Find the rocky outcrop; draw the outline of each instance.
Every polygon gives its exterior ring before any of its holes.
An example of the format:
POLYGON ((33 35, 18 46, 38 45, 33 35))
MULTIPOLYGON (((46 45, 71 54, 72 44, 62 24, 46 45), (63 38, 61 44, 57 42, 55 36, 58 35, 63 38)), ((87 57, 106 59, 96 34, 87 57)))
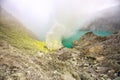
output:
POLYGON ((110 80, 117 79, 119 80, 120 72, 120 47, 119 49, 120 43, 120 32, 109 36, 107 37, 99 37, 90 32, 86 34, 77 41, 74 42, 74 47, 70 49, 67 48, 63 48, 49 54, 45 54, 40 52, 22 51, 19 49, 10 45, 10 44, 3 40, 4 41, 0 41, 0 80, 110 80))
POLYGON ((116 34, 111 35, 107 37, 100 37, 95 35, 91 32, 88 33, 84 35, 86 36, 81 37, 79 40, 74 42, 74 48, 69 50, 70 49, 65 49, 65 48, 55 53, 59 55, 58 58, 60 60, 65 62, 69 62, 74 69, 75 69, 79 76, 79 79, 77 80, 112 80, 119 76, 120 74, 120 56, 120 47, 119 49, 120 43, 120 32, 116 34))

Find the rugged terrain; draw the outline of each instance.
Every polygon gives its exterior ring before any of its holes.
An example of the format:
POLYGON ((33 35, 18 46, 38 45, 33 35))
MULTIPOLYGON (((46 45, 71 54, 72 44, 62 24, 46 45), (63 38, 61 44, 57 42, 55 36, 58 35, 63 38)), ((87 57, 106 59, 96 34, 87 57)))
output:
POLYGON ((0 41, 0 80, 112 80, 120 76, 119 72, 120 70, 120 32, 118 33, 117 33, 107 37, 98 37, 91 33, 88 33, 79 40, 75 42, 74 43, 74 48, 71 49, 63 48, 57 51, 50 54, 45 54, 41 52, 36 52, 22 51, 12 46, 5 41, 0 41))
POLYGON ((49 52, 45 46, 45 43, 43 42, 38 41, 36 37, 29 31, 22 26, 18 21, 1 9, 0 14, 0 80, 120 80, 120 31, 106 37, 100 37, 95 35, 91 32, 87 33, 78 40, 74 42, 73 47, 74 48, 66 48, 64 47, 60 49, 53 52, 49 52))

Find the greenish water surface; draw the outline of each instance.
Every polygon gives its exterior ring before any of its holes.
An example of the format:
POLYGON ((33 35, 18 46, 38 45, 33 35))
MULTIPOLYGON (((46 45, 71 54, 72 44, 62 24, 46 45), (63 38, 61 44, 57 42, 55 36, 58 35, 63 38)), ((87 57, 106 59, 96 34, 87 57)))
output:
MULTIPOLYGON (((73 46, 73 42, 81 38, 85 33, 90 32, 88 31, 77 31, 76 34, 75 34, 72 36, 68 38, 64 38, 62 39, 62 43, 65 47, 70 48, 74 47, 73 46)), ((98 36, 107 36, 113 33, 109 31, 93 31, 94 34, 98 36)))

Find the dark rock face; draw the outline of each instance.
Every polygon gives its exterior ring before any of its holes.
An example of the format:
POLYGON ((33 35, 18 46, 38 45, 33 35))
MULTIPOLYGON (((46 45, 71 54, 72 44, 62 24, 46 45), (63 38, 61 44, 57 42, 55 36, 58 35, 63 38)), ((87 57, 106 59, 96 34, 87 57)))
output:
POLYGON ((116 78, 116 80, 119 79, 120 63, 120 32, 116 33, 107 37, 100 37, 96 36, 92 33, 88 33, 77 41, 74 42, 74 48, 71 49, 63 48, 59 50, 58 50, 52 54, 45 54, 40 52, 22 51, 12 46, 6 42, 0 40, 0 80, 112 80, 116 78))

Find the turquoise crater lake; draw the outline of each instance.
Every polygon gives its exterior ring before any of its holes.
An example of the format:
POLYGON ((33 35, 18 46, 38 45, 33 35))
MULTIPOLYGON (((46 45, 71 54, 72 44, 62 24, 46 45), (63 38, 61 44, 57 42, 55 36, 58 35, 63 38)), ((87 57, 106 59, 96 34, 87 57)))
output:
MULTIPOLYGON (((90 31, 77 31, 74 35, 68 38, 63 38, 62 41, 63 46, 68 48, 72 48, 73 46, 73 42, 79 39, 85 34, 90 31)), ((94 34, 98 36, 107 36, 113 33, 114 32, 106 31, 93 31, 94 34)))

